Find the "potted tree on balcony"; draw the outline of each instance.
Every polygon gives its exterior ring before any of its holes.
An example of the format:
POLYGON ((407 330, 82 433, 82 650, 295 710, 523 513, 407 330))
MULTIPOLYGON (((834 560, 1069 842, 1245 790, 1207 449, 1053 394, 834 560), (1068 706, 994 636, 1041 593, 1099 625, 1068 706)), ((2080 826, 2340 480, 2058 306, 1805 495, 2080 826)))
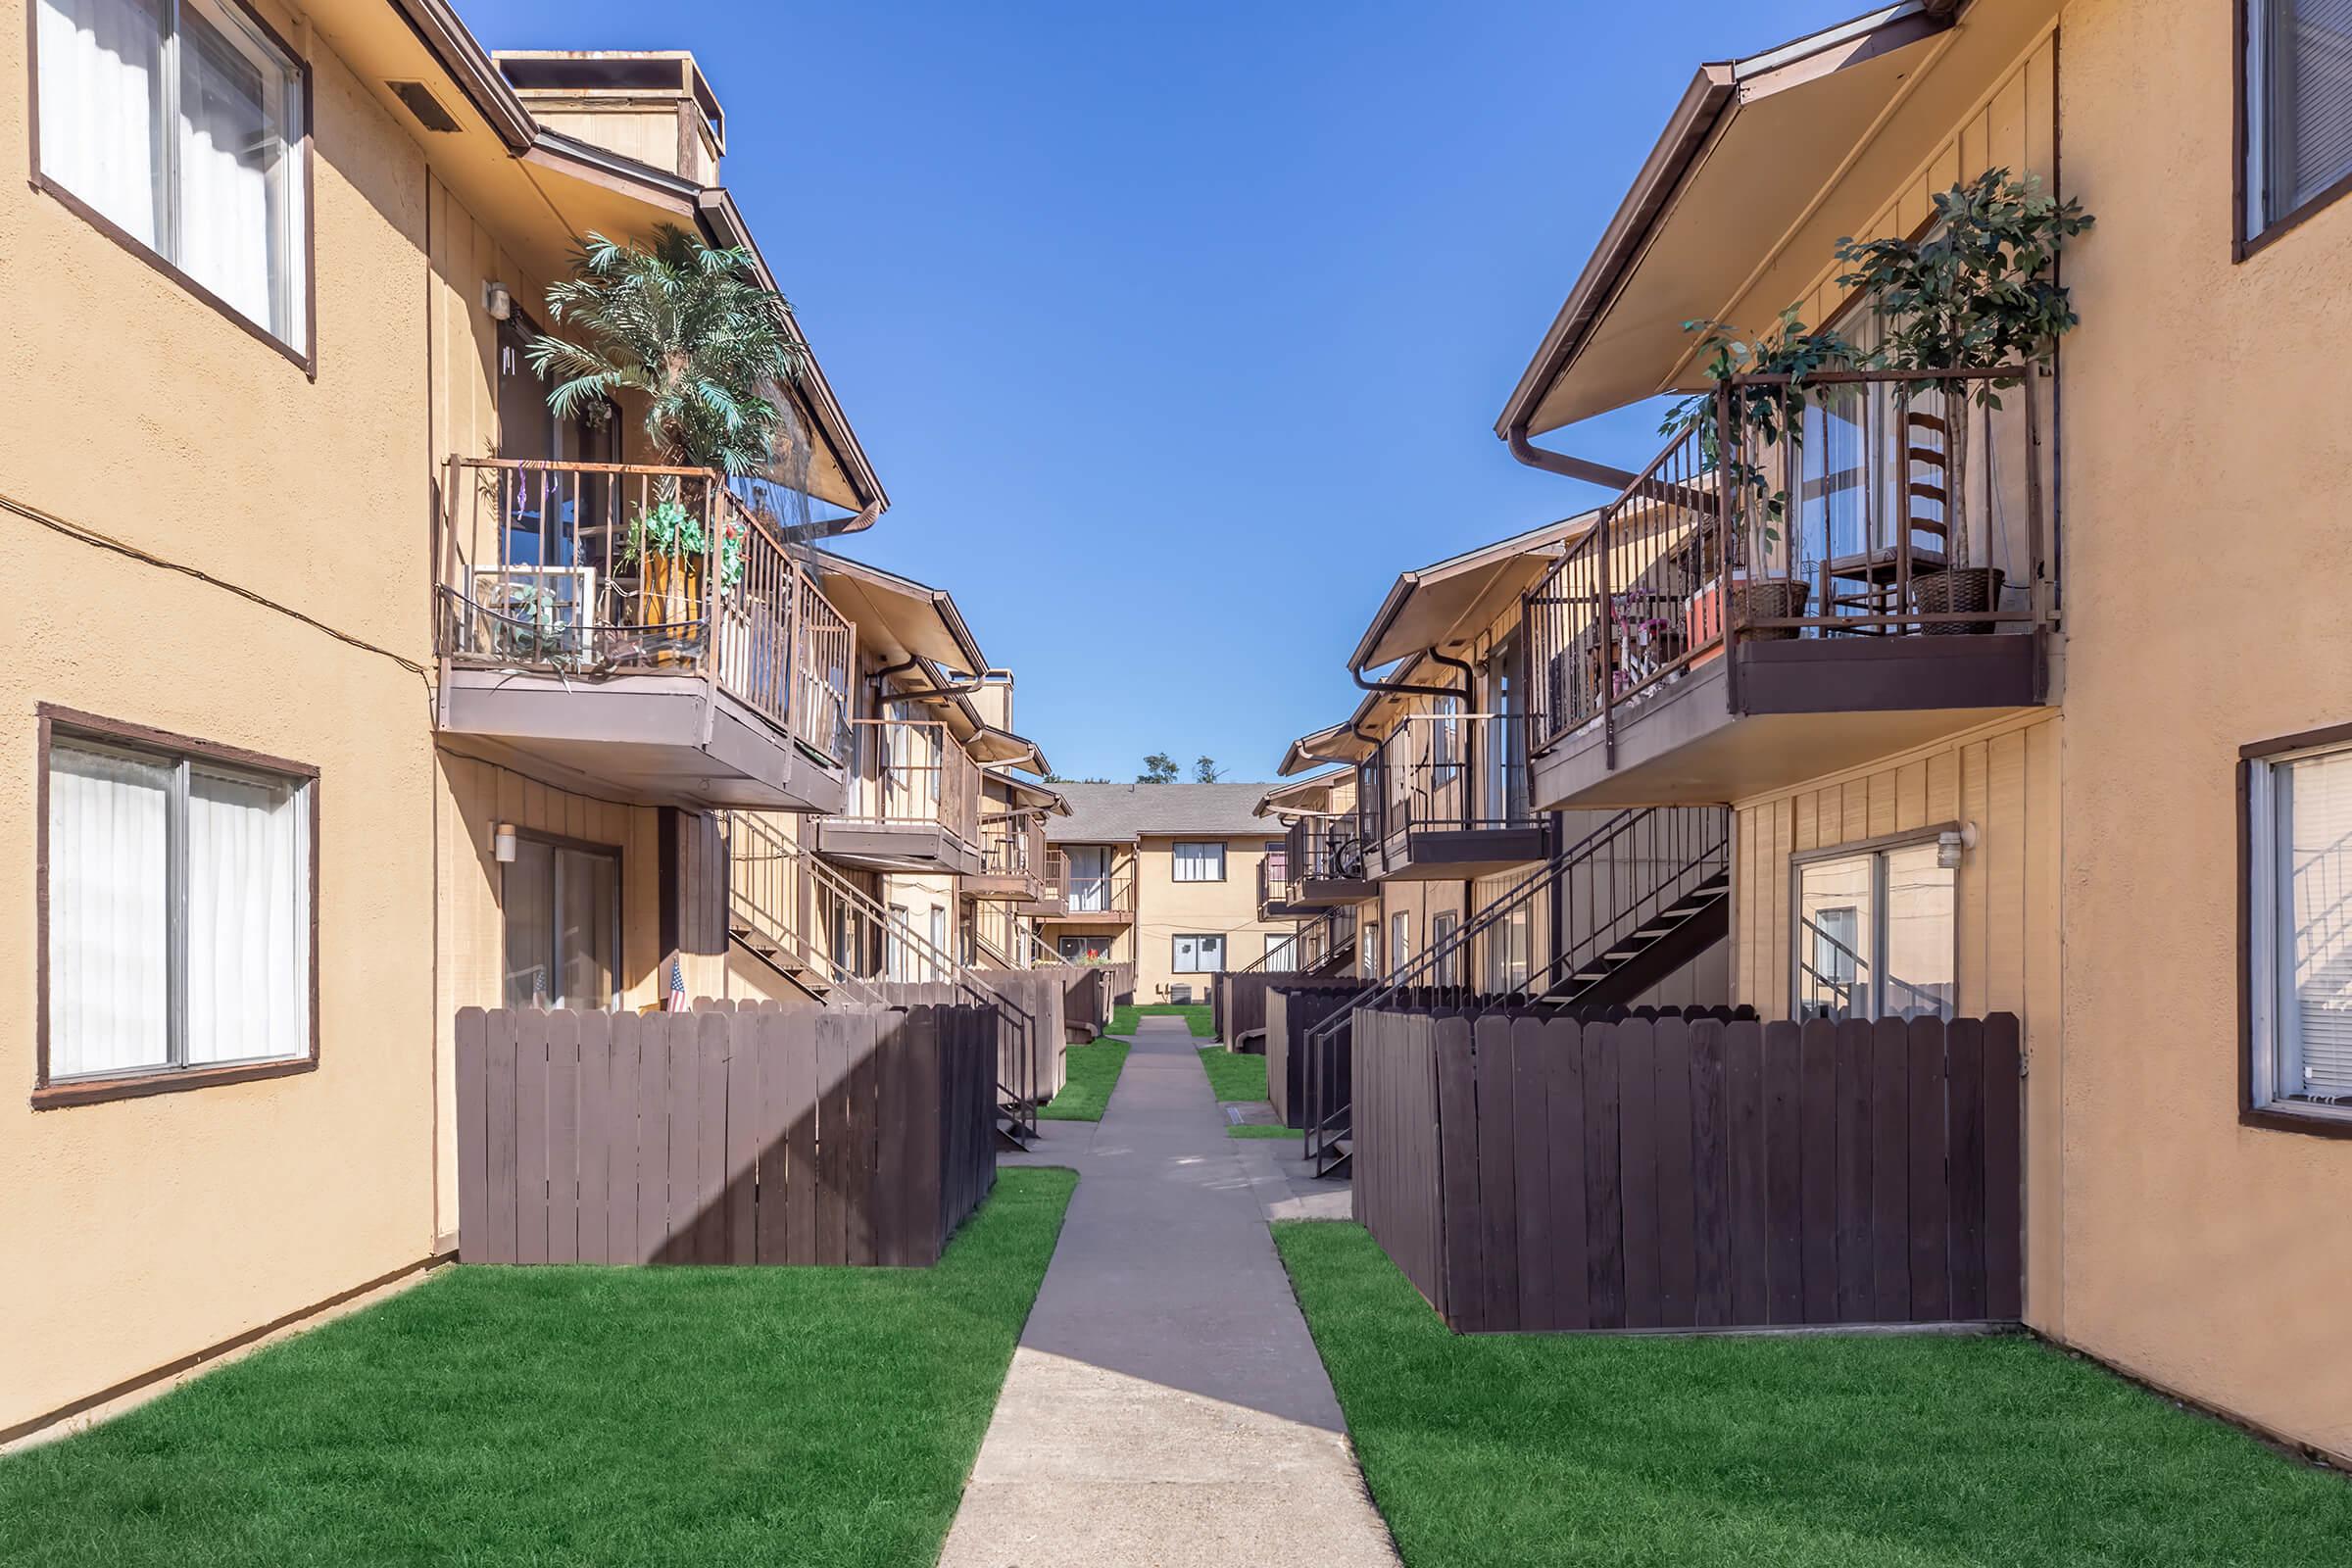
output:
MULTIPOLYGON (((1804 615, 1811 586, 1795 575, 1770 576, 1766 571, 1782 550, 1790 498, 1770 480, 1761 455, 1787 442, 1791 460, 1803 437, 1807 375, 1858 360, 1858 352, 1834 328, 1806 328, 1793 306, 1785 309, 1771 329, 1749 341, 1725 322, 1703 319, 1684 322, 1685 331, 1705 333, 1703 370, 1710 388, 1676 403, 1661 423, 1660 434, 1680 436, 1698 431, 1703 461, 1718 484, 1733 490, 1742 520, 1754 508, 1755 528, 1735 527, 1727 550, 1709 549, 1706 537, 1692 540, 1696 587, 1686 610, 1690 645, 1700 646, 1721 630, 1714 625, 1716 584, 1704 580, 1713 569, 1730 573, 1731 619, 1736 626, 1804 615), (1737 438, 1727 452, 1714 416, 1719 387, 1732 382, 1737 438), (1740 380, 1752 376, 1786 376, 1787 381, 1757 386, 1740 380)), ((1766 626, 1750 634, 1760 638, 1794 638, 1795 628, 1766 626)))
MULTIPOLYGON (((2016 369, 2017 374, 1963 381, 1925 379, 1901 383, 1907 399, 1940 393, 1945 411, 1945 569, 1912 579, 1912 609, 1918 613, 1957 613, 1997 609, 2004 573, 1972 558, 1967 481, 1972 404, 1997 411, 2000 390, 2013 388, 2054 361, 2059 339, 2079 322, 2065 288, 2054 281, 2055 264, 2065 243, 2094 223, 2076 201, 2055 199, 2031 173, 2021 179, 1998 167, 1934 197, 1935 220, 1922 239, 1839 240, 1836 256, 1850 269, 1838 281, 1868 296, 1886 323, 1874 363, 1898 370, 2016 369)), ((1989 632, 1992 622, 1940 622, 1924 627, 1930 633, 1989 632)))
MULTIPOLYGON (((527 353, 556 416, 599 426, 623 397, 643 403, 645 440, 660 466, 713 469, 727 481, 759 473, 771 462, 783 418, 777 390, 803 375, 808 359, 782 296, 762 282, 755 257, 745 248, 714 248, 674 225, 662 224, 648 244, 618 242, 591 232, 572 257, 571 274, 546 291, 553 328, 534 339, 527 353)), ((669 628, 701 621, 707 612, 706 563, 716 558, 721 588, 740 582, 748 540, 742 520, 724 514, 717 496, 699 493, 703 482, 669 477, 631 520, 621 559, 642 563, 640 623, 669 628), (711 517, 720 517, 715 545, 706 530, 711 517)))

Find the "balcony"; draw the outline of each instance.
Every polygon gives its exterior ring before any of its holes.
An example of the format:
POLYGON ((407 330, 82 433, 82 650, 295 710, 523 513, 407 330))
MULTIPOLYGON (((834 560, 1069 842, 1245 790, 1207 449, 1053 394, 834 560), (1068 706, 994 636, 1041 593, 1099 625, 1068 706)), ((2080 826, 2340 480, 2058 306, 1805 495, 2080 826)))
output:
POLYGON ((834 862, 862 869, 969 876, 981 870, 981 770, 941 721, 895 718, 851 720, 856 737, 857 773, 841 814, 824 817, 817 825, 817 852, 834 862))
POLYGON ((1058 850, 1045 850, 1041 863, 1038 890, 1034 898, 1014 904, 1015 912, 1046 918, 1059 917, 1067 911, 1071 883, 1071 874, 1067 856, 1058 850))
POLYGON ((628 799, 697 806, 825 812, 842 805, 851 754, 847 722, 856 632, 786 549, 708 469, 454 458, 447 468, 442 530, 436 549, 436 652, 443 665, 436 716, 441 735, 491 760, 535 762, 628 799))
POLYGON ((1289 857, 1287 848, 1270 851, 1260 858, 1256 871, 1256 913, 1260 922, 1292 918, 1302 912, 1300 906, 1292 902, 1293 881, 1289 869, 1289 857))
MULTIPOLYGON (((2054 590, 2041 505, 2050 478, 2035 417, 2043 388, 2011 389, 1995 411, 1963 396, 1968 384, 2016 371, 1834 371, 1810 375, 1801 439, 1766 448, 1739 428, 1736 398, 1719 394, 1705 422, 1673 441, 1528 594, 1524 608, 1532 713, 1530 794, 1537 808, 1722 803, 1869 761, 2045 703, 2054 590), (1713 452, 1741 455, 1728 481, 1713 452)), ((1734 386, 1786 386, 1786 377, 1747 377, 1734 386)))
POLYGON ((1103 873, 1071 873, 1064 911, 1054 918, 1058 926, 1113 927, 1132 924, 1135 916, 1135 878, 1132 868, 1103 873))
POLYGON ((1284 855, 1291 874, 1286 902, 1291 915, 1312 913, 1375 900, 1380 894, 1357 815, 1301 816, 1291 828, 1284 855))
POLYGON ((985 818, 981 825, 981 862, 978 871, 964 878, 959 891, 978 899, 1011 902, 1018 910, 1041 900, 1043 893, 1043 872, 1047 857, 1042 822, 1033 812, 985 818))
POLYGON ((1389 881, 1465 880, 1504 873, 1544 858, 1547 832, 1528 803, 1525 784, 1530 715, 1515 713, 1460 714, 1407 714, 1384 740, 1366 766, 1367 788, 1361 791, 1362 838, 1378 875, 1389 881))

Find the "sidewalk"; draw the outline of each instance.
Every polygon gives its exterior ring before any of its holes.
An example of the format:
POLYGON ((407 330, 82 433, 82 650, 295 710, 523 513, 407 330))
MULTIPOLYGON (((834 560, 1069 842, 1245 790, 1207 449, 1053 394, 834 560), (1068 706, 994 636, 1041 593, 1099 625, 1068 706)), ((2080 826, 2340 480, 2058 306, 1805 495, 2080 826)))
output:
POLYGON ((1335 1397, 1272 1246, 1259 1200, 1272 1169, 1267 1153, 1227 1138, 1188 1031, 1177 1019, 1146 1017, 1102 1123, 1053 1123, 1031 1162, 1073 1165, 1082 1178, 941 1560, 943 1568, 1212 1568, 1223 1563, 1260 1568, 1373 1568, 1397 1562, 1385 1526, 1365 1494, 1335 1397))

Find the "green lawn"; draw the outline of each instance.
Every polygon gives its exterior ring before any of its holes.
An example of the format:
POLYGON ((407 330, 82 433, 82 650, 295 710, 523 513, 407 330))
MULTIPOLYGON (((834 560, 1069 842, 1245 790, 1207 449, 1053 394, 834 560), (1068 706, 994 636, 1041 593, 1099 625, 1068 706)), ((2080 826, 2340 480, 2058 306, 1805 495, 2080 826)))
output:
POLYGON ((24 1565, 484 1564, 787 1564, 908 1568, 934 1563, 1050 1254, 1076 1176, 1043 1168, 1009 1170, 935 1269, 460 1267, 382 1304, 258 1353, 84 1435, 0 1460, 0 1562, 24 1565))
POLYGON ((1105 1039, 1093 1044, 1066 1048, 1066 1084, 1038 1113, 1041 1119, 1100 1121, 1131 1047, 1124 1041, 1105 1039))
POLYGON ((1194 1038, 1215 1039, 1212 1009, 1208 1004, 1115 1004, 1107 1033, 1114 1035, 1133 1036, 1141 1016, 1178 1016, 1184 1018, 1194 1038))
POLYGON ((1220 1102, 1262 1102, 1268 1099, 1265 1056, 1230 1053, 1220 1046, 1200 1049, 1199 1054, 1216 1099, 1220 1102))
POLYGON ((1302 1134, 1298 1130, 1276 1125, 1252 1124, 1232 1124, 1227 1129, 1228 1137, 1240 1139, 1285 1139, 1298 1141, 1302 1134))
POLYGON ((1372 1491, 1412 1568, 1556 1564, 1961 1568, 1965 1565, 2309 1565, 2352 1561, 2352 1487, 2023 1336, 1757 1339, 1452 1336, 1358 1225, 1286 1221, 1273 1230, 1341 1399, 1372 1491))

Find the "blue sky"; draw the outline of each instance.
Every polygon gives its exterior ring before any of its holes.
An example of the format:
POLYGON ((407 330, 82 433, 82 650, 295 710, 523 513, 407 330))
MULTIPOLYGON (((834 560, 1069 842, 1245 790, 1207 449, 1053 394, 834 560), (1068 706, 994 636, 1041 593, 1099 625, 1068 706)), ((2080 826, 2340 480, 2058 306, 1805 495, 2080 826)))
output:
MULTIPOLYGON (((1017 719, 1065 776, 1134 777, 1147 752, 1212 757, 1236 779, 1269 778, 1289 738, 1343 717, 1354 702, 1344 660, 1395 573, 1593 504, 1595 491, 1514 465, 1490 426, 1696 64, 1769 46, 1844 17, 1835 0, 1527 4, 757 4, 744 0, 462 0, 462 12, 490 47, 692 48, 730 116, 725 174, 893 498, 893 510, 850 553, 954 591, 992 661, 1017 670, 1017 719)), ((1655 450, 1654 416, 1636 411, 1569 434, 1576 451, 1637 466, 1655 450)))

